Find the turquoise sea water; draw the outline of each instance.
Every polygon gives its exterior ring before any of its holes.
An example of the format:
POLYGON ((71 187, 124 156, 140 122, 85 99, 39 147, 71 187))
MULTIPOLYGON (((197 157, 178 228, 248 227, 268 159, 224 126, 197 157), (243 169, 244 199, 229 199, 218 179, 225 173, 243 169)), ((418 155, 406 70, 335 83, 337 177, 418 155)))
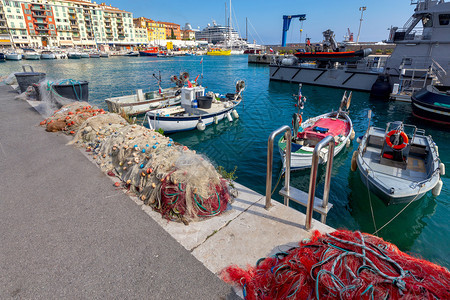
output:
MULTIPOLYGON (((225 93, 233 91, 236 80, 244 79, 247 85, 243 102, 238 109, 241 118, 231 123, 225 121, 209 127, 203 132, 195 131, 173 134, 171 138, 208 156, 216 165, 221 165, 230 170, 237 166, 237 181, 264 195, 265 191, 267 140, 272 131, 283 125, 289 125, 296 101, 292 96, 299 89, 296 84, 269 82, 269 67, 247 64, 247 56, 211 57, 204 56, 204 72, 203 85, 214 92, 225 93)), ((188 71, 193 79, 202 72, 201 57, 145 58, 112 57, 108 59, 97 59, 7 62, 0 65, 0 75, 21 71, 22 64, 31 64, 36 71, 44 71, 51 80, 72 79, 89 81, 90 102, 105 108, 104 98, 128 94, 139 88, 156 90, 157 86, 152 74, 161 72, 163 79, 163 87, 171 85, 169 77, 183 71, 188 71)), ((441 195, 436 198, 429 193, 422 199, 413 203, 398 217, 378 234, 385 239, 396 244, 401 250, 412 253, 449 268, 450 230, 448 219, 450 212, 450 180, 448 174, 442 178, 444 185, 441 195)), ((387 206, 373 194, 369 194, 358 174, 350 171, 351 154, 358 146, 355 140, 350 148, 345 150, 335 160, 329 201, 335 205, 327 218, 327 224, 336 228, 346 228, 371 233, 375 231, 370 209, 369 196, 372 201, 377 229, 381 227, 399 212, 405 205, 387 206)), ((354 92, 350 112, 357 136, 361 136, 368 126, 367 113, 370 108, 373 112, 372 124, 381 127, 390 121, 399 120, 424 128, 439 146, 441 160, 450 169, 449 128, 426 124, 412 118, 410 103, 388 103, 371 101, 367 93, 354 92)), ((303 86, 303 93, 308 99, 305 109, 305 117, 312 117, 338 108, 343 91, 321 87, 303 86)), ((291 185, 307 192, 309 181, 309 170, 292 174, 291 185)), ((277 181, 281 166, 280 153, 275 149, 273 183, 277 181)), ((324 177, 324 168, 320 168, 317 195, 322 196, 324 177)), ((281 201, 277 187, 274 198, 281 201)))

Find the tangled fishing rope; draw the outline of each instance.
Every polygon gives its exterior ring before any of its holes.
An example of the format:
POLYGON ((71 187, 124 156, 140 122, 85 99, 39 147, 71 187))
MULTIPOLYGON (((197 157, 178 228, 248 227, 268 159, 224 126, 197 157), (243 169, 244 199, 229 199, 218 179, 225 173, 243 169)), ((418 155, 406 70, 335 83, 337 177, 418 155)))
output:
POLYGON ((256 267, 250 267, 246 270, 231 265, 222 271, 221 276, 227 282, 238 286, 243 289, 244 299, 382 299, 450 299, 450 274, 447 269, 408 255, 402 252, 395 246, 372 235, 342 230, 322 235, 317 230, 309 241, 301 242, 298 247, 293 248, 286 252, 281 252, 271 257, 261 259, 257 262, 256 267))

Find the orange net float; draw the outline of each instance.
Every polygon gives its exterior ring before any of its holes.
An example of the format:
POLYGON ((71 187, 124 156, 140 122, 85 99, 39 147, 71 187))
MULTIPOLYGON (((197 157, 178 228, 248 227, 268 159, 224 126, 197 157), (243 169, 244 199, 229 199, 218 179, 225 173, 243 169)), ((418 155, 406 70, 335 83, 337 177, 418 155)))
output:
POLYGON ((398 150, 404 149, 408 144, 409 140, 407 134, 406 136, 405 132, 398 130, 391 130, 386 136, 386 141, 387 145, 393 149, 398 150), (393 135, 397 135, 400 134, 400 136, 402 139, 402 143, 397 145, 394 145, 391 140, 391 138, 393 135))

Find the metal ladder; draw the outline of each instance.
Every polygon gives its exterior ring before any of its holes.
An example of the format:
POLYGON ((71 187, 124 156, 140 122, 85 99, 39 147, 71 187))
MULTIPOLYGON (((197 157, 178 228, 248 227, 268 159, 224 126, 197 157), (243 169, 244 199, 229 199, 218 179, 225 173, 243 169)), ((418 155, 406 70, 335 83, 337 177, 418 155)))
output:
POLYGON ((271 202, 271 198, 273 162, 273 147, 275 137, 281 133, 285 132, 286 147, 285 152, 286 169, 285 172, 285 185, 279 192, 284 198, 284 205, 289 206, 289 200, 293 201, 307 208, 306 215, 305 226, 306 230, 310 230, 311 226, 313 210, 321 214, 321 222, 325 224, 327 215, 333 205, 328 203, 331 177, 334 154, 335 142, 333 136, 328 136, 319 142, 315 147, 313 153, 311 172, 310 176, 309 193, 306 193, 300 190, 290 186, 291 148, 291 138, 292 136, 290 127, 286 125, 272 132, 268 139, 267 162, 266 185, 266 201, 265 208, 268 209, 272 206, 271 202), (315 197, 317 175, 319 162, 320 152, 323 147, 328 144, 328 155, 327 162, 325 183, 323 199, 315 197))

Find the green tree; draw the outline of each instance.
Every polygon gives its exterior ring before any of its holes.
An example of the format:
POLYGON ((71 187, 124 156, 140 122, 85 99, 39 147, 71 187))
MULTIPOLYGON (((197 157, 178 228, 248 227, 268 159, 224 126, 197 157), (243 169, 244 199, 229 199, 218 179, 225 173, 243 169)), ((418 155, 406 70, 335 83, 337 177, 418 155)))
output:
POLYGON ((176 37, 174 33, 173 29, 171 29, 171 34, 170 39, 176 39, 176 37))

